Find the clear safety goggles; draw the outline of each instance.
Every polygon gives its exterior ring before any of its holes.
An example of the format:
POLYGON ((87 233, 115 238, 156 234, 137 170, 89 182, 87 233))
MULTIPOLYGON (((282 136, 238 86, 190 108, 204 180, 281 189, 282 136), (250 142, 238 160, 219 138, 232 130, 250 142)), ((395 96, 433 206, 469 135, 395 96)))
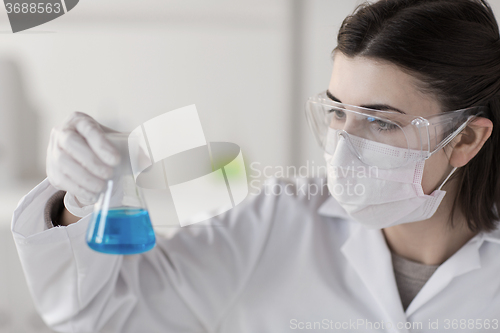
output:
POLYGON ((332 154, 339 140, 344 139, 351 150, 363 163, 387 169, 400 167, 412 160, 420 161, 426 159, 453 140, 471 121, 484 112, 485 107, 473 107, 465 109, 440 113, 426 118, 393 111, 379 110, 344 104, 333 101, 328 97, 326 91, 308 99, 306 106, 306 113, 309 124, 319 144, 328 152, 332 154), (381 154, 385 154, 388 158, 380 158, 381 154))

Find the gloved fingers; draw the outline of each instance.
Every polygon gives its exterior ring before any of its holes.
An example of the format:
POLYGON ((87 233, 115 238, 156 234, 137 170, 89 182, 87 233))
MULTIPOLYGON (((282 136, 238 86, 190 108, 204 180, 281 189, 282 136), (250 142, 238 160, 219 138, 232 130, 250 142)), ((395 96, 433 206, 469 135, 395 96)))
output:
POLYGON ((83 136, 96 155, 104 162, 111 166, 117 165, 119 161, 119 154, 117 150, 106 138, 104 132, 98 123, 90 117, 87 116, 82 118, 74 124, 76 131, 83 136))
POLYGON ((94 175, 102 179, 109 179, 112 175, 112 168, 101 160, 91 149, 84 138, 74 130, 67 129, 60 132, 61 137, 58 141, 60 150, 61 149, 64 153, 60 155, 68 154, 77 162, 94 175))
MULTIPOLYGON (((58 176, 58 184, 64 184, 64 190, 74 195, 81 203, 85 205, 89 205, 93 204, 98 201, 98 196, 94 193, 91 192, 80 186, 71 179, 68 176, 61 172, 58 176)), ((57 184, 53 185, 57 188, 57 184)))
POLYGON ((106 182, 100 178, 95 176, 87 170, 77 162, 70 156, 64 153, 59 160, 60 164, 59 170, 75 183, 79 186, 97 196, 104 188, 106 186, 106 182))

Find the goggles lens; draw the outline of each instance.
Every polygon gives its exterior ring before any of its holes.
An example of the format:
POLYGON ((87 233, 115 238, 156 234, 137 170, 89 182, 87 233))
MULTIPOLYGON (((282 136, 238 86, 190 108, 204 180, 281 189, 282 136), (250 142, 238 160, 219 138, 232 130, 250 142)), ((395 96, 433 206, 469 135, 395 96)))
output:
MULTIPOLYGON (((327 111, 325 120, 328 124, 326 139, 324 147, 327 153, 333 155, 340 140, 345 140, 345 143, 356 157, 364 163, 368 165, 387 169, 399 167, 407 163, 410 156, 410 147, 404 131, 397 119, 397 115, 395 113, 392 118, 378 116, 374 114, 376 112, 366 113, 362 113, 346 109, 338 108, 334 107, 327 111)), ((419 150, 412 153, 419 155, 419 150)))
POLYGON ((426 119, 393 111, 377 110, 343 104, 332 101, 327 97, 326 92, 309 99, 307 103, 306 112, 309 123, 318 141, 328 154, 332 154, 340 141, 344 140, 352 152, 365 164, 387 169, 400 167, 412 160, 424 160, 448 143, 469 124, 483 108, 479 107, 441 113, 426 119))
POLYGON ((355 136, 369 140, 397 147, 402 148, 408 148, 408 142, 404 132, 394 115, 392 120, 388 117, 382 117, 371 114, 366 114, 339 108, 331 108, 326 115, 326 121, 331 129, 338 130, 343 130, 355 136))

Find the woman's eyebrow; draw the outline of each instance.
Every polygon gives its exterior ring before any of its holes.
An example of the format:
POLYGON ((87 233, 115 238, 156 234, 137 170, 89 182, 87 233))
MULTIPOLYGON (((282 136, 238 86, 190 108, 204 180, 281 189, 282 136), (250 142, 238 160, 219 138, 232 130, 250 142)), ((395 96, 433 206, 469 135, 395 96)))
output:
MULTIPOLYGON (((360 107, 373 109, 378 110, 390 111, 394 111, 398 112, 402 114, 406 114, 405 112, 401 111, 401 110, 386 104, 374 104, 370 105, 361 105, 360 107)), ((333 95, 328 89, 326 93, 329 98, 333 101, 340 103, 342 103, 339 99, 334 96, 333 95)))
POLYGON ((328 97, 332 100, 336 102, 341 103, 341 101, 335 97, 331 93, 328 89, 326 92, 326 93, 328 97))

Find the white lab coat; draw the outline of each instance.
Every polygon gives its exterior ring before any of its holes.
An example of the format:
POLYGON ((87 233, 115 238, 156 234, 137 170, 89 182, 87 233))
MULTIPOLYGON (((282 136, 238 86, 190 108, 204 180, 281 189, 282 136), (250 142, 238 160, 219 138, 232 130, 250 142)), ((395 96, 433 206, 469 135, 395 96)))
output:
POLYGON ((57 227, 45 230, 42 212, 46 201, 56 190, 45 180, 22 199, 13 216, 12 229, 21 261, 36 307, 48 325, 61 332, 178 332, 271 333, 295 331, 380 332, 467 332, 498 331, 500 315, 500 231, 477 235, 439 267, 405 312, 402 307, 394 278, 390 253, 381 231, 365 229, 349 218, 323 185, 319 194, 308 198, 304 185, 325 183, 318 180, 304 180, 296 186, 272 182, 265 188, 277 191, 277 183, 294 195, 265 193, 250 197, 234 209, 211 220, 212 227, 196 225, 183 228, 170 239, 158 237, 156 247, 145 254, 128 256, 108 255, 92 251, 84 242, 89 216, 67 227, 57 227), (451 326, 465 321, 469 327, 451 326), (430 323, 438 325, 439 330, 429 328, 430 323))

